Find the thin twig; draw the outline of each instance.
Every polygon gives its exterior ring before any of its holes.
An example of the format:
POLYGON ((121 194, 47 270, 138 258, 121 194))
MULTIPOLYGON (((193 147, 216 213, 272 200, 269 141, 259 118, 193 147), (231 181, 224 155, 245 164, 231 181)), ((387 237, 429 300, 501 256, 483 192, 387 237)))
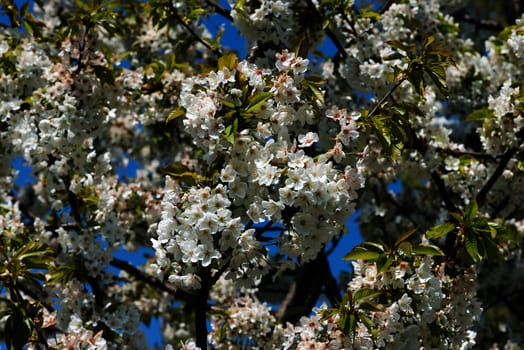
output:
POLYGON ((516 134, 518 145, 506 151, 501 158, 499 163, 497 167, 491 176, 478 193, 475 198, 479 207, 484 204, 488 193, 495 184, 506 168, 507 165, 511 159, 517 152, 524 141, 524 129, 520 129, 516 134))
POLYGON ((495 156, 478 152, 468 151, 464 151, 448 149, 448 148, 437 147, 435 150, 440 153, 457 157, 463 156, 467 156, 472 157, 476 159, 481 159, 487 161, 496 161, 503 156, 499 156, 495 155, 495 156))
MULTIPOLYGON (((344 47, 340 42, 333 31, 328 27, 327 27, 323 30, 333 43, 337 49, 338 50, 338 54, 342 56, 343 59, 347 58, 347 53, 344 48, 344 47)), ((312 1, 313 0, 306 0, 306 2, 309 8, 315 17, 315 19, 321 26, 322 24, 322 17, 318 10, 312 1)))
POLYGON ((231 12, 220 5, 220 4, 213 0, 206 0, 207 4, 214 8, 215 12, 220 15, 227 19, 231 22, 233 22, 233 18, 230 13, 231 12))
POLYGON ((368 114, 368 117, 371 117, 375 115, 382 106, 383 104, 393 93, 404 81, 406 79, 401 79, 379 100, 379 101, 368 114))
MULTIPOLYGON (((446 208, 450 211, 456 211, 456 208, 452 201, 444 182, 440 175, 437 171, 431 171, 431 178, 434 184, 436 185, 440 195, 445 204, 446 208)), ((402 78, 384 95, 369 113, 368 117, 374 116, 380 109, 385 102, 393 93, 407 78, 402 78)), ((424 155, 427 149, 427 145, 418 137, 410 125, 408 125, 408 130, 413 140, 415 149, 422 155, 424 155)))
POLYGON ((380 14, 382 14, 386 12, 390 7, 390 6, 394 4, 395 0, 387 0, 382 6, 379 11, 380 14))
POLYGON ((203 45, 208 49, 213 52, 217 53, 221 53, 219 49, 213 49, 211 45, 202 39, 180 16, 175 12, 173 14, 177 21, 194 37, 197 41, 203 45))
POLYGON ((87 37, 90 30, 91 30, 92 26, 90 23, 86 23, 88 24, 85 24, 85 29, 80 42, 79 49, 78 63, 75 72, 78 75, 83 67, 83 53, 86 48, 87 37))
POLYGON ((476 198, 477 203, 479 207, 484 204, 488 193, 498 180, 506 168, 507 165, 513 156, 514 156, 518 149, 518 146, 509 150, 504 154, 497 167, 486 183, 484 185, 481 190, 477 193, 476 198))
POLYGON ((110 264, 115 267, 127 272, 134 278, 160 290, 164 291, 179 300, 188 301, 191 297, 191 295, 183 291, 177 289, 165 283, 159 279, 150 275, 130 264, 122 260, 115 258, 113 258, 110 264))
POLYGON ((482 19, 477 19, 466 13, 460 12, 462 13, 458 13, 451 15, 458 21, 462 21, 466 23, 473 24, 476 28, 480 28, 493 31, 500 31, 504 29, 504 26, 499 22, 494 20, 482 19))

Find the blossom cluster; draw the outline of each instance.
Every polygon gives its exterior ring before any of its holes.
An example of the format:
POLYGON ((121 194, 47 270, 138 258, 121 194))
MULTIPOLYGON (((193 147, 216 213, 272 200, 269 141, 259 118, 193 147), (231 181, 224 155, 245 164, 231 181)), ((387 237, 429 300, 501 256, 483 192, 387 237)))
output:
POLYGON ((356 121, 358 115, 341 111, 323 118, 325 124, 335 119, 341 129, 334 147, 324 152, 317 146, 318 134, 312 130, 318 119, 313 109, 315 100, 308 102, 299 96, 308 61, 285 50, 277 55, 276 73, 261 69, 244 61, 231 68, 224 68, 183 84, 180 102, 186 113, 183 122, 194 143, 204 151, 203 162, 209 168, 219 159, 222 164, 218 177, 219 183, 214 187, 193 187, 186 193, 168 179, 162 203, 162 218, 157 227, 158 239, 153 239, 160 275, 168 272, 169 280, 182 287, 200 287, 194 264, 221 268, 225 257, 232 255, 226 275, 236 280, 257 282, 267 270, 268 251, 258 241, 263 232, 259 225, 269 222, 278 225, 276 230, 281 232, 275 240, 281 254, 287 258, 283 267, 313 259, 329 240, 339 233, 347 217, 353 212, 357 191, 364 183, 357 163, 340 169, 336 162, 344 157, 342 147, 358 137, 356 121), (255 115, 234 118, 229 111, 231 104, 242 109, 242 100, 256 99, 261 94, 266 97, 255 115), (250 92, 250 96, 242 96, 242 86, 250 92), (226 134, 226 129, 234 129, 230 134, 226 134), (240 124, 247 124, 242 130, 240 124))
POLYGON ((480 304, 476 298, 475 271, 467 271, 463 274, 453 278, 445 274, 445 266, 435 266, 429 257, 415 259, 414 263, 402 262, 382 272, 377 272, 377 266, 373 263, 355 262, 353 265, 355 274, 347 289, 353 292, 363 288, 367 288, 385 292, 386 298, 377 311, 371 312, 370 318, 373 322, 372 329, 377 329, 375 334, 366 326, 361 323, 356 340, 362 348, 384 347, 401 349, 417 344, 417 347, 458 348, 469 348, 474 345, 475 334, 473 326, 479 319, 481 311, 480 304), (437 335, 433 333, 440 329, 437 335))

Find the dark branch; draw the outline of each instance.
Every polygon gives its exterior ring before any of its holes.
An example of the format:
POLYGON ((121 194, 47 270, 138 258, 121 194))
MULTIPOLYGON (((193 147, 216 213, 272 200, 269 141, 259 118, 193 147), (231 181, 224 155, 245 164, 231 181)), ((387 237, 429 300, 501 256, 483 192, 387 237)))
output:
POLYGON ((215 11, 218 14, 229 20, 231 22, 233 22, 233 18, 230 14, 230 11, 221 6, 220 4, 213 0, 206 0, 206 3, 212 7, 215 11))
POLYGON ((477 202, 479 207, 484 204, 488 193, 498 180, 504 171, 507 165, 511 159, 515 154, 518 149, 517 147, 509 150, 504 154, 497 167, 491 176, 478 193, 476 197, 477 202))
MULTIPOLYGON (((327 27, 323 30, 330 39, 338 50, 338 55, 340 55, 343 59, 347 58, 347 53, 344 48, 344 47, 340 42, 333 31, 328 27, 327 27)), ((315 22, 319 23, 321 26, 322 22, 322 17, 318 10, 312 1, 313 0, 306 0, 308 7, 313 14, 315 18, 315 22)))
POLYGON ((173 14, 176 20, 194 37, 197 41, 203 45, 208 49, 213 52, 218 53, 220 53, 220 51, 221 50, 212 48, 210 44, 203 40, 183 19, 175 12, 173 14))
POLYGON ((497 161, 501 156, 496 155, 496 156, 479 152, 469 151, 462 151, 450 149, 439 147, 438 146, 435 150, 440 153, 457 157, 465 156, 470 157, 472 157, 476 159, 487 161, 497 161))
POLYGON ((298 269, 294 282, 290 285, 289 290, 284 300, 277 311, 276 315, 284 322, 297 322, 301 317, 309 314, 323 292, 330 302, 334 305, 340 301, 340 292, 335 279, 330 269, 326 254, 322 251, 315 260, 306 263, 298 269))
POLYGON ((508 164, 512 157, 516 154, 524 140, 524 129, 520 129, 516 134, 518 142, 518 146, 517 146, 506 151, 503 156, 502 156, 498 165, 494 172, 476 196, 476 200, 479 207, 484 204, 488 193, 495 184, 506 168, 508 164))
POLYGON ((373 116, 377 113, 384 103, 393 93, 404 81, 406 79, 400 79, 379 101, 368 114, 368 118, 373 116))
POLYGON ((493 20, 481 19, 476 19, 470 15, 466 13, 461 12, 452 15, 457 21, 461 21, 466 23, 473 24, 476 28, 480 28, 493 31, 500 31, 504 29, 503 25, 497 21, 493 20))
POLYGON ((178 300, 187 301, 191 299, 191 295, 186 292, 177 289, 152 276, 151 276, 132 265, 122 260, 115 258, 113 258, 110 264, 128 273, 137 280, 144 282, 149 285, 163 291, 167 292, 178 300))
POLYGON ((380 14, 382 14, 386 12, 390 7, 390 6, 394 4, 395 0, 387 0, 381 7, 379 11, 380 14))

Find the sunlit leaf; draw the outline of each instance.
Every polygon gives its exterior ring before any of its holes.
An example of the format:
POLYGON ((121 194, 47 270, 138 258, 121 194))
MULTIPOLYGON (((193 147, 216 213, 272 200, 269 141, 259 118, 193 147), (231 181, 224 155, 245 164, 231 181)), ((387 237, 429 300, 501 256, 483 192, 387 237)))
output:
POLYGON ((426 238, 431 239, 433 239, 441 237, 446 235, 450 232, 456 227, 454 224, 447 222, 440 224, 429 229, 426 233, 426 238))
POLYGON ((353 302, 355 303, 359 303, 368 300, 372 299, 384 293, 381 291, 368 288, 361 288, 353 293, 353 302))
POLYGON ((394 247, 398 247, 400 243, 406 240, 414 234, 418 229, 419 228, 414 228, 402 234, 397 240, 394 245, 394 247))
POLYGON ((237 64, 238 58, 236 54, 232 52, 231 53, 227 53, 221 56, 218 60, 218 69, 221 70, 225 68, 226 68, 231 71, 231 70, 235 69, 237 64))
POLYGON ((416 255, 441 256, 445 255, 443 251, 438 247, 433 245, 419 245, 417 246, 413 246, 412 249, 412 253, 416 255))
POLYGON ((248 105, 245 110, 245 112, 249 113, 258 112, 262 105, 268 100, 274 96, 273 93, 269 92, 260 92, 250 97, 248 101, 248 105))
POLYGON ((365 248, 356 246, 358 247, 355 247, 348 253, 343 257, 343 260, 376 260, 380 255, 381 254, 375 251, 371 251, 365 248))
POLYGON ((173 120, 182 116, 185 115, 185 109, 182 107, 178 107, 170 113, 166 119, 166 123, 168 123, 173 120))

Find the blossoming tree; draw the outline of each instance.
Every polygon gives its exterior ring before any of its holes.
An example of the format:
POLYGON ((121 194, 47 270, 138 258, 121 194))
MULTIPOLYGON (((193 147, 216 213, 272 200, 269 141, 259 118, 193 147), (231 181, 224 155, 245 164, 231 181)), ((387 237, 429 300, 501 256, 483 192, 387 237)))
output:
POLYGON ((524 230, 524 150, 524 91, 524 27, 517 1, 505 26, 491 18, 476 18, 462 1, 400 0, 369 7, 346 0, 239 0, 228 3, 209 0, 119 0, 4 2, 0 6, 5 24, 0 34, 0 173, 0 339, 10 349, 143 349, 147 347, 141 324, 160 318, 165 348, 262 349, 451 349, 513 347, 524 343, 523 320, 524 268, 521 248, 524 230), (344 222, 357 211, 363 243, 347 251, 345 259, 352 276, 333 276, 327 259, 346 233, 344 222), (244 58, 221 43, 222 28, 213 36, 208 18, 214 15, 233 25, 248 42, 249 52, 244 58), (16 186, 13 159, 24 159, 35 182, 28 186, 16 186), (120 259, 121 252, 147 253, 144 264, 120 259), (136 176, 124 176, 122 171, 131 161, 139 165, 136 176), (326 40, 336 48, 332 57, 321 50, 326 40))

